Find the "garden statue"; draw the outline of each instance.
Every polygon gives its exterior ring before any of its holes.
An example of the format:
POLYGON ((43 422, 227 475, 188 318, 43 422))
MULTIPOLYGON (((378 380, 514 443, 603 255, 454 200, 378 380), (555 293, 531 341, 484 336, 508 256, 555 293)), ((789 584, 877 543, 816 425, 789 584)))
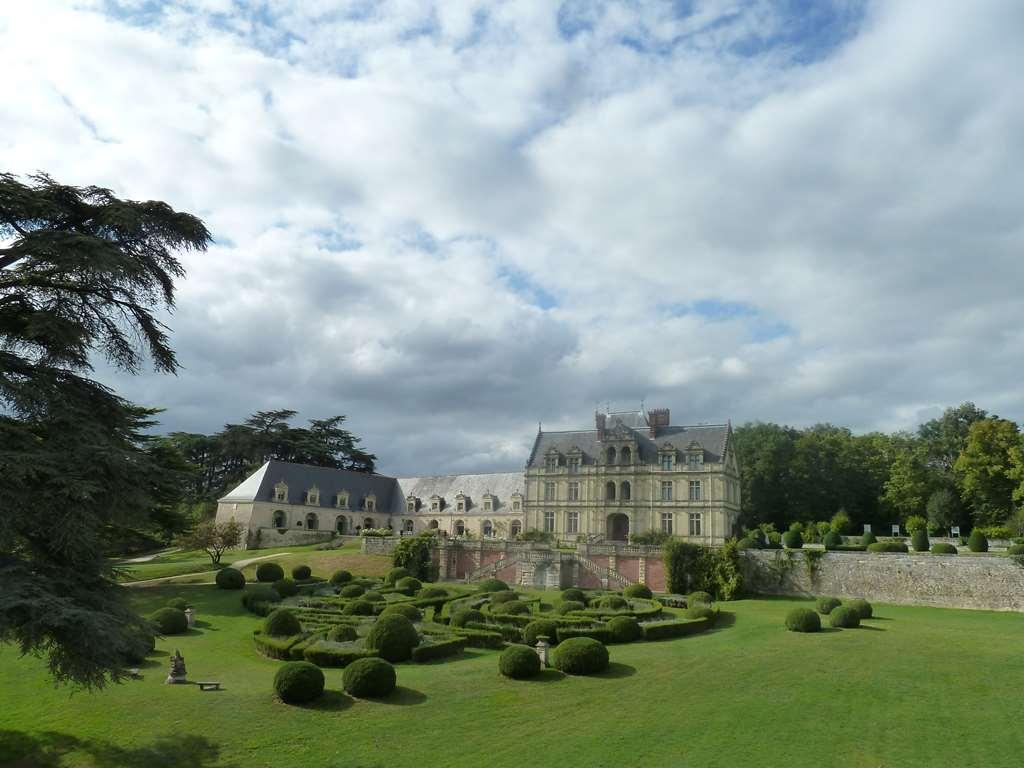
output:
POLYGON ((195 614, 192 608, 190 607, 184 611, 187 621, 187 626, 190 628, 195 625, 195 614))
POLYGON ((539 635, 537 638, 537 642, 535 648, 541 663, 542 668, 547 668, 550 666, 549 661, 549 651, 550 647, 549 638, 543 635, 539 635))
POLYGON ((186 677, 186 669, 184 660, 177 648, 174 654, 170 658, 170 672, 164 684, 178 684, 187 682, 186 677))

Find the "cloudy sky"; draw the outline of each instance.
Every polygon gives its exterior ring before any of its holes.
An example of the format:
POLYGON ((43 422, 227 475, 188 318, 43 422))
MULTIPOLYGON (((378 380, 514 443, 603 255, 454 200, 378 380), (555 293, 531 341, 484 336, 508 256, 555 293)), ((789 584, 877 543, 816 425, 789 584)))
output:
POLYGON ((675 2, 344 0, 91 0, 80 2, 35 1, 0 4, 0 55, 7 95, 0 107, 0 167, 13 172, 47 171, 64 183, 104 185, 131 199, 161 199, 204 218, 217 242, 206 254, 190 255, 171 327, 183 368, 178 376, 98 374, 132 399, 166 408, 164 427, 210 432, 257 409, 292 407, 308 418, 344 413, 386 473, 511 470, 522 466, 539 420, 549 429, 589 425, 595 408, 672 407, 674 423, 773 420, 803 425, 825 420, 862 430, 908 428, 963 400, 1022 419, 1024 164, 1024 4, 1017 0, 804 0, 679 0, 675 2))

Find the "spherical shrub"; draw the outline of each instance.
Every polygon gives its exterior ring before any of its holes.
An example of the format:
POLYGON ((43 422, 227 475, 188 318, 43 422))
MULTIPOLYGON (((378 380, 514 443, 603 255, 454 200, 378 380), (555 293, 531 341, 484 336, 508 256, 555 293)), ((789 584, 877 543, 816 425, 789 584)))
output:
POLYGON ((494 578, 488 578, 478 583, 478 592, 495 592, 508 590, 509 586, 504 581, 494 578))
POLYGON ((827 615, 833 610, 841 605, 841 601, 837 598, 833 597, 820 597, 817 601, 816 606, 817 610, 820 614, 827 615))
POLYGON ((484 615, 479 610, 473 609, 462 609, 455 612, 451 615, 449 625, 453 627, 464 627, 470 623, 483 623, 485 619, 484 615))
POLYGON ((607 595, 599 599, 596 604, 598 608, 609 610, 621 610, 628 609, 629 605, 626 599, 618 595, 607 595))
POLYGON ((330 583, 337 586, 348 583, 352 580, 352 573, 346 570, 337 570, 330 576, 330 583))
POLYGON ((350 642, 356 640, 358 636, 355 628, 350 625, 334 625, 328 631, 326 635, 326 640, 334 642, 350 642))
POLYGON ((343 688, 349 694, 358 698, 374 698, 386 696, 392 692, 396 686, 397 679, 394 667, 384 659, 370 657, 355 660, 344 669, 342 680, 343 688))
POLYGON ((855 628, 860 626, 860 618, 857 611, 847 606, 841 606, 834 609, 830 615, 830 623, 832 627, 843 628, 855 628))
POLYGON ((419 643, 419 637, 411 621, 402 614, 381 615, 373 625, 366 637, 366 647, 377 651, 381 658, 391 662, 399 662, 411 658, 412 651, 419 643))
POLYGON ((609 662, 609 657, 607 649, 602 643, 595 639, 587 637, 574 637, 566 640, 556 647, 553 653, 555 668, 567 674, 580 675, 592 674, 607 669, 609 662))
POLYGON ((247 589, 243 594, 241 600, 244 607, 249 610, 253 610, 253 606, 258 603, 275 603, 281 601, 281 596, 271 586, 263 585, 258 585, 253 588, 247 589))
POLYGON ((290 636, 299 634, 301 631, 301 625, 298 618, 289 610, 285 608, 280 608, 273 611, 264 619, 263 630, 265 634, 275 636, 290 636))
POLYGON ((361 599, 356 599, 346 604, 342 610, 342 615, 365 616, 370 616, 374 615, 374 609, 373 604, 361 599))
POLYGON ((272 583, 284 578, 284 572, 281 566, 274 562, 265 562, 258 565, 256 571, 256 575, 257 581, 267 583, 272 583))
POLYGON ((518 599, 519 595, 512 591, 504 591, 493 594, 490 598, 491 605, 496 605, 513 601, 518 599))
POLYGON ((178 598, 173 598, 167 601, 166 605, 169 607, 175 608, 182 611, 189 607, 188 601, 180 597, 176 597, 178 598))
POLYGON ((284 664, 280 667, 274 679, 274 690, 283 702, 291 704, 305 703, 316 699, 322 695, 325 683, 324 675, 321 669, 316 665, 306 661, 291 661, 284 664))
POLYGON ((417 578, 410 576, 399 578, 395 583, 395 588, 406 593, 408 596, 413 594, 422 588, 422 584, 417 578))
POLYGON ((223 568, 217 572, 215 580, 217 586, 221 589, 234 590, 245 588, 246 581, 242 572, 233 568, 223 568))
POLYGON ((283 578, 274 582, 272 586, 282 598, 291 597, 298 593, 298 587, 292 578, 283 578))
POLYGON ((788 613, 785 620, 785 626, 789 631, 807 633, 820 631, 821 627, 821 622, 819 616, 816 612, 806 608, 795 608, 788 613))
POLYGON ((872 544, 877 542, 877 538, 873 532, 867 530, 861 537, 860 542, 862 546, 868 546, 872 544))
POLYGON ((979 528, 974 528, 971 533, 968 539, 967 545, 971 552, 987 552, 989 548, 989 543, 987 537, 983 534, 979 528))
POLYGON ((512 600, 492 606, 492 612, 496 614, 509 615, 523 615, 531 613, 530 608, 525 602, 517 600, 512 600))
MULTIPOLYGON (((938 542, 931 546, 931 551, 933 554, 950 555, 956 555, 958 551, 957 547, 953 544, 938 542)), ((1023 548, 1021 552, 1024 552, 1023 548)))
POLYGON ((311 576, 311 568, 307 565, 298 565, 293 568, 291 572, 292 579, 299 581, 303 581, 309 579, 311 576))
POLYGON ((130 664, 140 664, 144 662, 147 656, 155 650, 156 644, 156 636, 147 626, 139 626, 130 633, 123 652, 124 660, 130 664))
POLYGON ((870 619, 873 614, 873 607, 866 599, 854 599, 847 602, 845 605, 855 611, 860 619, 870 619))
POLYGON ((349 584, 349 585, 342 587, 338 593, 340 597, 347 598, 354 598, 362 596, 364 594, 365 590, 363 586, 356 584, 349 584))
POLYGON ((619 643, 626 643, 638 640, 642 635, 643 631, 636 619, 630 616, 619 616, 611 619, 607 625, 613 641, 619 643))
POLYGON ((433 586, 425 586, 417 592, 417 597, 425 599, 444 597, 447 597, 447 591, 441 587, 433 586))
POLYGON ((1013 555, 1020 555, 1024 554, 1024 543, 1020 543, 1011 545, 1007 549, 1007 553, 1012 556, 1013 555))
POLYGON ((384 596, 379 592, 375 590, 368 590, 362 595, 362 599, 368 602, 375 603, 380 602, 384 602, 385 600, 384 596))
POLYGON ((687 604, 690 608, 696 605, 710 605, 714 602, 712 596, 707 591, 696 591, 687 595, 687 604))
POLYGON ((158 632, 163 635, 172 635, 181 634, 187 631, 188 627, 187 619, 183 611, 177 608, 169 607, 165 607, 156 611, 149 616, 150 620, 156 627, 158 632))
POLYGON ((513 679, 526 679, 538 673, 541 668, 540 658, 535 650, 525 645, 512 644, 508 646, 499 656, 499 671, 503 676, 513 679))
POLYGON ((396 585, 397 581, 400 579, 412 576, 412 573, 407 569, 403 567, 395 567, 390 570, 385 578, 385 583, 390 586, 396 585))
POLYGON ((523 630, 522 636, 524 645, 533 646, 536 644, 538 637, 543 636, 547 637, 550 644, 556 644, 558 624, 554 621, 549 619, 538 619, 529 623, 523 630))
POLYGON ((422 612, 415 606, 409 603, 397 603, 388 606, 381 612, 381 616, 393 614, 399 614, 404 616, 412 622, 422 621, 423 616, 422 612))
POLYGON ((691 605, 685 612, 686 619, 710 619, 715 617, 715 610, 709 606, 697 604, 699 605, 691 605))
POLYGON ((823 540, 824 548, 830 551, 835 549, 843 544, 843 538, 838 532, 830 531, 824 535, 823 540))
POLYGON ((587 597, 583 591, 577 588, 570 588, 562 591, 561 596, 561 601, 574 601, 586 605, 587 601, 587 597))
POLYGON ((929 539, 926 529, 916 529, 912 535, 911 540, 911 545, 914 551, 919 552, 927 552, 929 549, 929 539))
POLYGON ((799 530, 790 530, 783 533, 782 540, 786 549, 799 549, 803 547, 804 541, 802 534, 799 530))
POLYGON ((627 586, 623 591, 624 597, 629 598, 650 599, 654 596, 651 590, 645 583, 638 583, 627 586))
POLYGON ((585 610, 585 605, 581 602, 570 600, 564 600, 557 606, 557 613, 560 615, 564 615, 576 611, 585 610))

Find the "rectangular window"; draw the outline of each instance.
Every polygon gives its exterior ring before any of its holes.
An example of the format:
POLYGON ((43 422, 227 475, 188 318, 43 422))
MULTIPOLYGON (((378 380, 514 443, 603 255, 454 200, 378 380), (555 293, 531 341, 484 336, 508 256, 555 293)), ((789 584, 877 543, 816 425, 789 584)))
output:
POLYGON ((566 534, 577 534, 579 531, 579 513, 574 511, 567 513, 566 520, 566 534))
POLYGON ((484 502, 484 510, 487 511, 492 511, 492 503, 489 499, 484 502))
POLYGON ((551 471, 556 470, 558 465, 558 460, 557 456, 546 456, 545 466, 546 470, 551 471))
POLYGON ((662 533, 673 534, 673 513, 661 513, 661 529, 662 533))
POLYGON ((672 501, 672 481, 663 481, 661 484, 661 501, 672 501))
POLYGON ((544 484, 544 501, 555 501, 555 483, 549 482, 544 484))
POLYGON ((662 470, 670 471, 673 467, 673 456, 670 454, 662 454, 661 459, 661 466, 662 470))
POLYGON ((701 536, 701 513, 689 513, 689 536, 701 536))
POLYGON ((689 469, 694 470, 700 469, 702 462, 702 458, 700 454, 689 454, 687 457, 687 464, 689 469))
POLYGON ((580 468, 581 462, 580 457, 570 457, 567 462, 568 468, 569 473, 574 474, 578 473, 580 468))
POLYGON ((571 501, 579 501, 580 497, 580 486, 579 482, 570 482, 568 485, 568 499, 571 501))
POLYGON ((519 511, 520 509, 520 502, 518 501, 513 501, 512 507, 514 511, 519 511))
POLYGON ((689 481, 689 501, 697 501, 701 500, 701 481, 697 480, 698 481, 689 481))
POLYGON ((553 511, 545 511, 543 515, 543 531, 547 533, 554 533, 554 528, 555 516, 553 511))

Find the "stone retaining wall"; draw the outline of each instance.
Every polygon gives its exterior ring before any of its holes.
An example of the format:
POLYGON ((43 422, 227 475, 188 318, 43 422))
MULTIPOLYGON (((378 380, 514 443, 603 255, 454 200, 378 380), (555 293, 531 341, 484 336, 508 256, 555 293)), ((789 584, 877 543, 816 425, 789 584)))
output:
POLYGON ((254 550, 286 546, 298 546, 330 541, 338 536, 330 530, 282 529, 270 528, 259 528, 249 532, 245 549, 254 550))
POLYGON ((764 594, 793 595, 832 595, 843 598, 862 597, 872 601, 963 608, 1024 611, 1024 568, 1010 557, 992 555, 946 556, 923 553, 887 553, 821 552, 813 577, 809 574, 804 551, 746 550, 743 554, 748 590, 764 594))

